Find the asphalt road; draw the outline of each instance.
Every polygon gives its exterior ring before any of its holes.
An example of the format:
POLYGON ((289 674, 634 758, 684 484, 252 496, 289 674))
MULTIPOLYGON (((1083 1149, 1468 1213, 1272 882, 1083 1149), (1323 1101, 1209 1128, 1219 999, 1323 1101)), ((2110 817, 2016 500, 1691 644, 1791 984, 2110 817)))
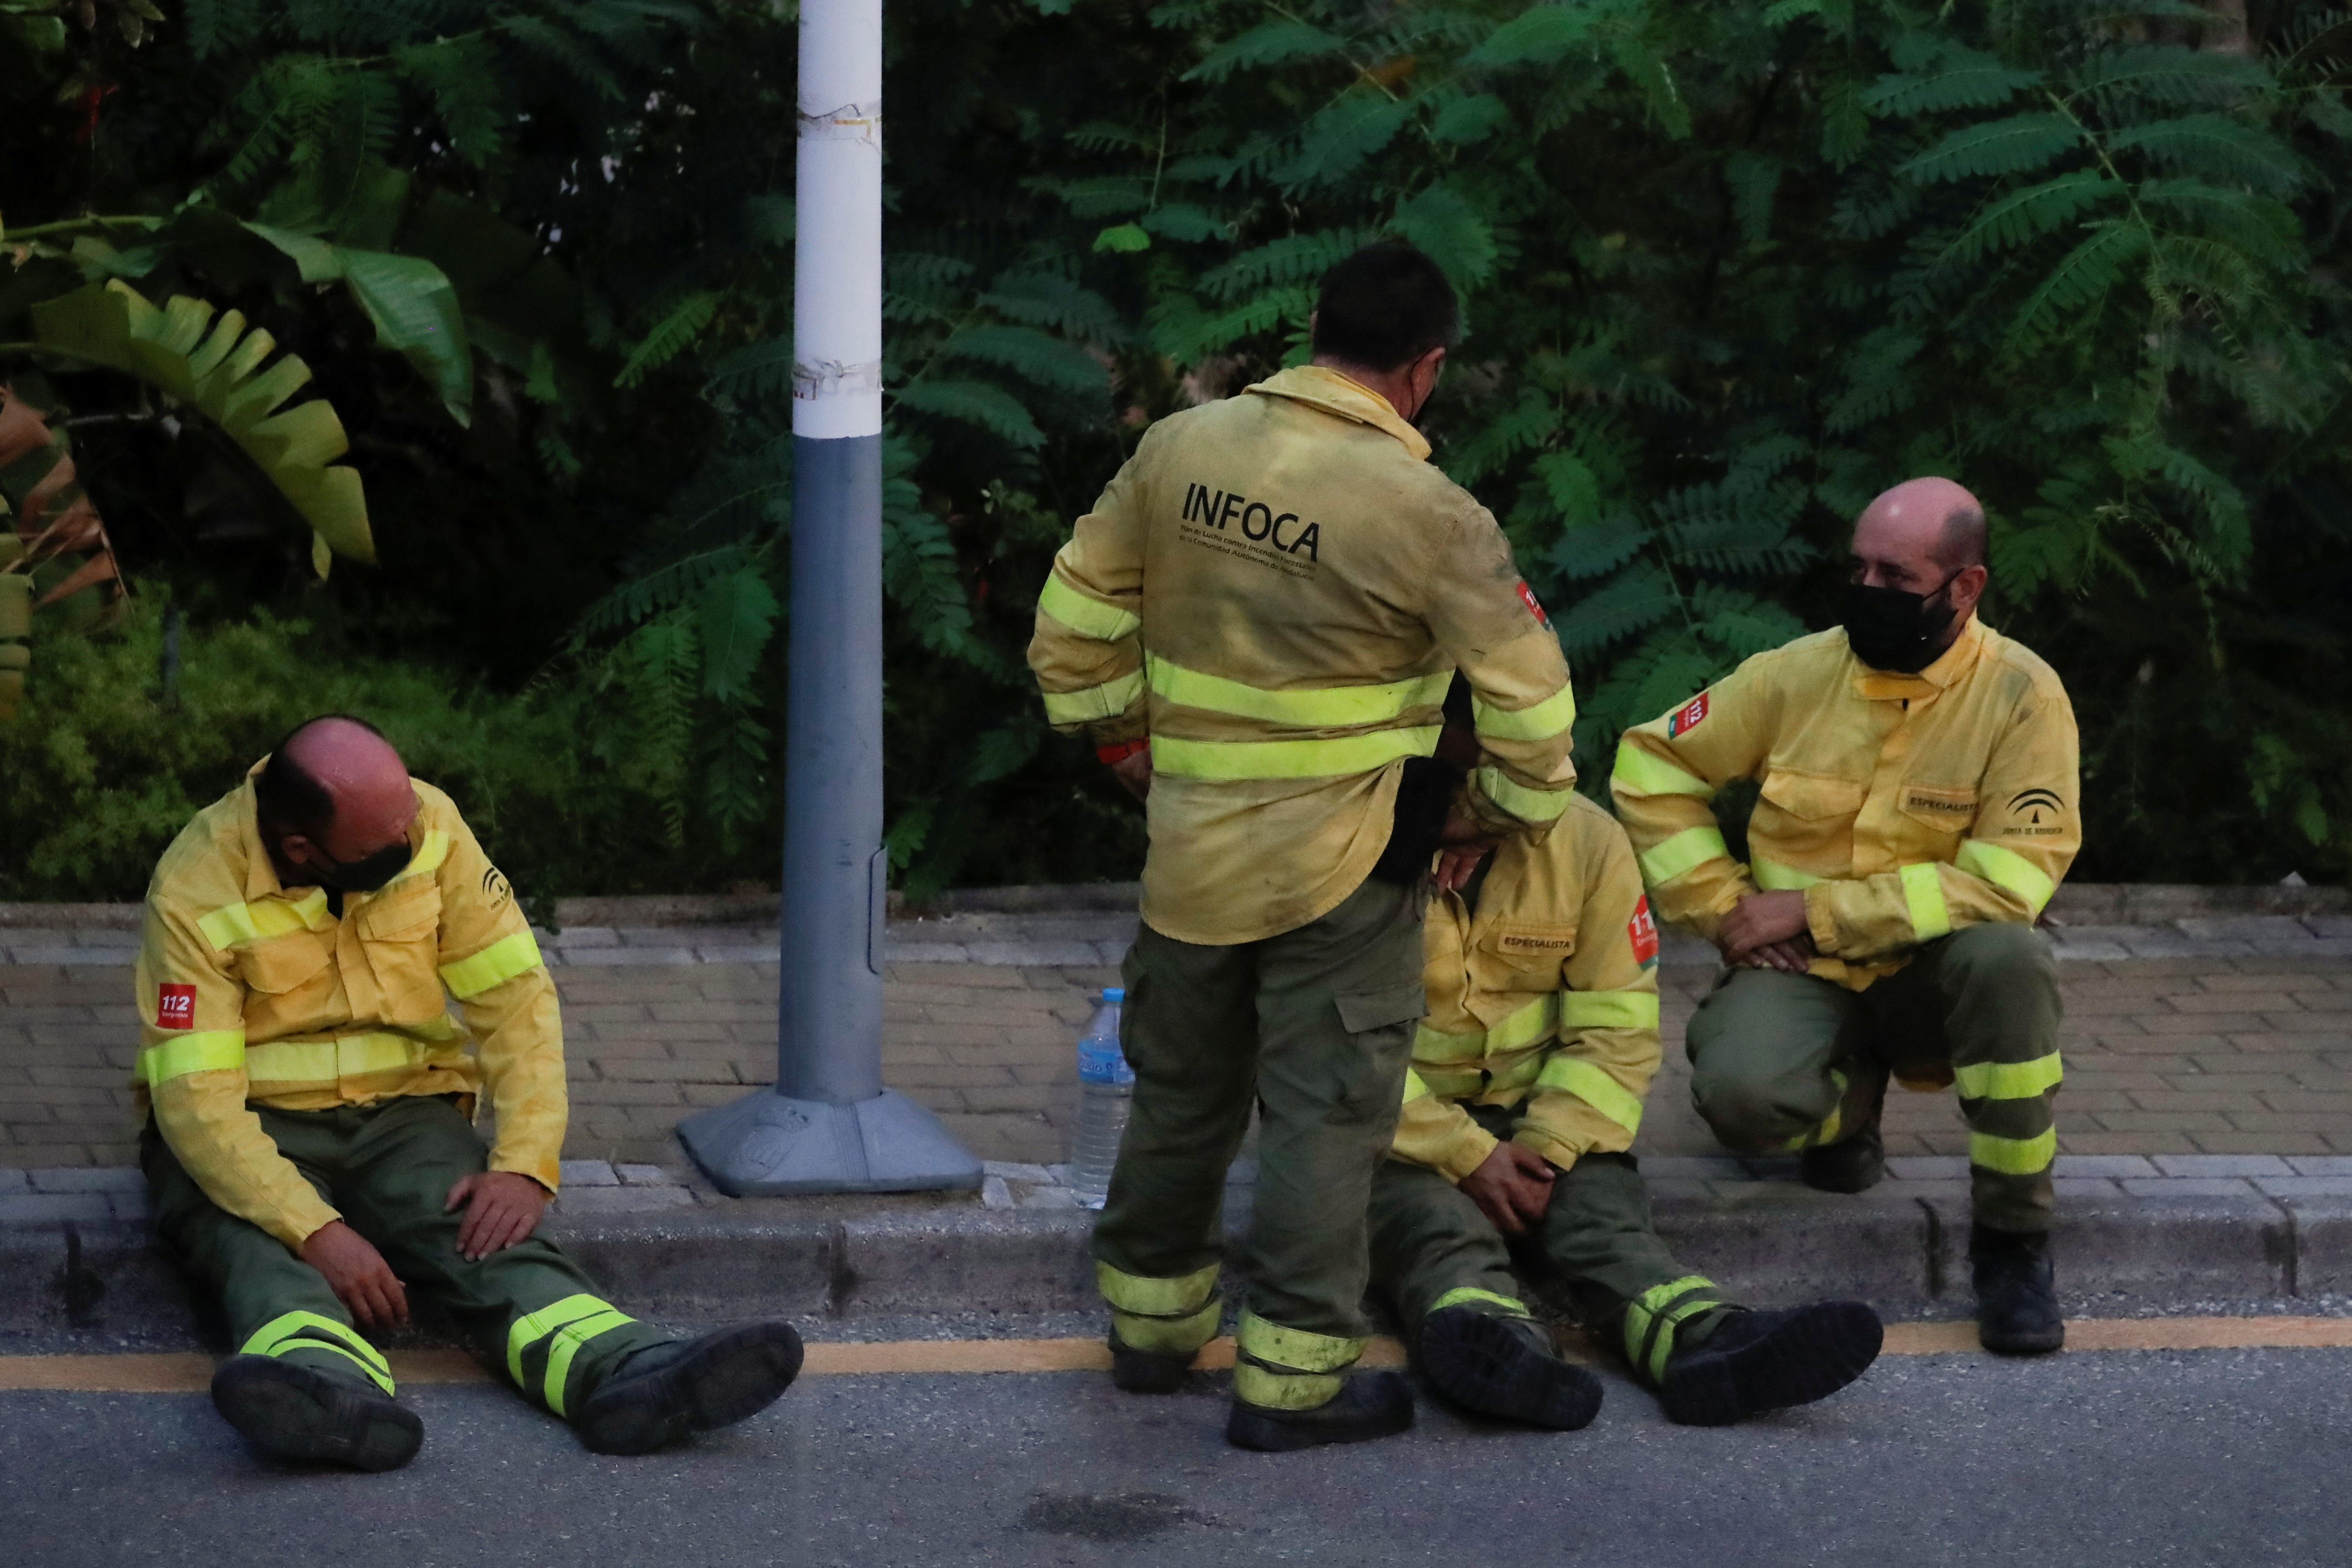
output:
POLYGON ((968 1564, 1444 1564, 1448 1567, 1850 1564, 2088 1567, 2352 1563, 2352 1350, 2086 1352, 2037 1364, 1954 1355, 1885 1358, 1860 1384, 1824 1405, 1725 1430, 1675 1428, 1621 1378, 1593 1427, 1544 1436, 1480 1425, 1429 1405, 1405 1438, 1278 1458, 1227 1448, 1215 1389, 1158 1401, 1116 1394, 1102 1374, 809 1376, 767 1415, 681 1451, 635 1460, 588 1456, 563 1428, 492 1385, 420 1387, 405 1394, 427 1422, 426 1447, 408 1470, 379 1478, 270 1465, 253 1458, 200 1395, 0 1393, 0 1563, 19 1568, 171 1563, 408 1568, 595 1564, 597 1568, 968 1564))

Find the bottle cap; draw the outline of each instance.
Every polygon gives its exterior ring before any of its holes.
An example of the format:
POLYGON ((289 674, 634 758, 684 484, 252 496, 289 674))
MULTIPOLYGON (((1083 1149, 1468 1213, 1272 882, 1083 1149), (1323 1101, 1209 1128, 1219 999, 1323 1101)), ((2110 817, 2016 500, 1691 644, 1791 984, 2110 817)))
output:
POLYGON ((1106 1004, 1114 1004, 1122 1003, 1124 999, 1124 988, 1112 987, 1104 989, 1101 994, 1101 1001, 1106 1004))

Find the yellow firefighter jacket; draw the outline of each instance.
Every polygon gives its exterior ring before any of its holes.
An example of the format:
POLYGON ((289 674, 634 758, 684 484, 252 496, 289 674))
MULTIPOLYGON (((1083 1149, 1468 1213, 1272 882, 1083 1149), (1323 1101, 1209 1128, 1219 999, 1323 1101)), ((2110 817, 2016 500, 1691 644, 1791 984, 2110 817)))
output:
POLYGON ((1911 949, 1968 923, 2035 921, 2080 847, 2078 738, 2071 706, 2057 675, 2032 651, 1972 618, 1954 644, 1917 676, 1874 670, 1852 656, 1843 628, 1812 635, 1754 658, 1674 713, 1624 733, 1611 784, 1660 915, 1709 938, 1741 898, 1759 890, 1802 889, 1817 957, 1811 973, 1858 990, 1903 965, 1911 949), (1749 865, 1732 860, 1707 804, 1727 781, 1760 779, 1762 795, 1749 819, 1749 865))
POLYGON ((1238 396, 1176 414, 1153 426, 1057 555, 1039 603, 1029 656, 1054 725, 1110 743, 1149 734, 1153 772, 1141 915, 1158 931, 1196 944, 1234 944, 1292 931, 1327 913, 1360 886, 1387 843, 1402 760, 1433 751, 1451 671, 1458 666, 1472 686, 1482 757, 1466 795, 1469 811, 1497 832, 1543 831, 1573 795, 1570 750, 1574 705, 1562 653, 1492 516, 1427 462, 1428 444, 1378 395, 1329 369, 1289 369, 1238 396))
POLYGON ((1424 978, 1428 1013, 1417 1034, 1391 1155, 1460 1182, 1488 1158, 1497 1141, 1470 1117, 1464 1103, 1507 1107, 1524 1103, 1513 1137, 1565 1171, 1585 1152, 1623 1152, 1633 1141, 1650 1082, 1660 1063, 1657 933, 1626 834, 1602 808, 1578 795, 1541 845, 1509 840, 1496 850, 1473 910, 1457 892, 1436 899, 1427 915, 1424 978))
POLYGON ((420 782, 409 866, 375 894, 347 893, 338 920, 322 888, 281 888, 261 840, 251 778, 191 820, 162 858, 146 897, 144 940, 133 973, 142 1034, 136 1084, 168 1144, 212 1201, 294 1247, 338 1215, 267 1136, 252 1107, 309 1111, 408 1095, 476 1094, 487 1081, 498 1122, 490 1169, 526 1173, 553 1193, 568 1110, 557 994, 526 920, 447 795, 420 782), (448 1016, 445 991, 457 999, 464 1026, 448 1016))

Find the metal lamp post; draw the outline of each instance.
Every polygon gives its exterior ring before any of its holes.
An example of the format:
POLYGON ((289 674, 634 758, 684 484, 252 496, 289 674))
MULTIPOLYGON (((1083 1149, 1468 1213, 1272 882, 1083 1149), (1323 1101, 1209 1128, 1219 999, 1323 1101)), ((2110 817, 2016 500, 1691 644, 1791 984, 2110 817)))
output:
POLYGON ((689 1154, 730 1195, 977 1188, 982 1167, 922 1106, 882 1086, 880 1065, 886 886, 881 755, 881 0, 802 0, 799 31, 793 388, 794 469, 779 1072, 775 1087, 686 1119, 677 1129, 689 1154))

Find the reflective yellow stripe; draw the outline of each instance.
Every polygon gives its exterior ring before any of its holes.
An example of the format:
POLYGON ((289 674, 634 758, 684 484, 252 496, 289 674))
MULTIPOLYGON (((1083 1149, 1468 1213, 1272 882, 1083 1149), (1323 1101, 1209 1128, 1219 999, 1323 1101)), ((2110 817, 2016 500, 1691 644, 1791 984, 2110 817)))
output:
POLYGON ((1627 1304, 1623 1324, 1623 1343, 1629 1363, 1647 1371, 1652 1382, 1662 1381, 1666 1363, 1671 1358, 1675 1327, 1694 1315, 1722 1304, 1714 1294, 1714 1282, 1706 1277, 1687 1276, 1649 1289, 1627 1304))
POLYGON ((2003 1173, 2022 1175, 2038 1173, 2050 1168, 2054 1156, 2056 1136, 2054 1127, 2033 1138, 2020 1140, 1970 1131, 1969 1144, 1970 1164, 2003 1173))
POLYGON ((1530 1052, 1523 1058, 1506 1066, 1490 1070, 1486 1087, 1491 1091, 1505 1091, 1530 1087, 1538 1079, 1543 1064, 1541 1053, 1530 1052))
POLYGON ((1125 1312, 1114 1308, 1110 1313, 1120 1342, 1129 1348, 1160 1354, 1192 1354, 1215 1337, 1223 1308, 1223 1297, 1213 1295, 1196 1312, 1185 1317, 1155 1317, 1125 1312))
POLYGON ((1430 1096, 1432 1092, 1430 1087, 1416 1071, 1409 1068, 1405 1076, 1402 1102, 1408 1104, 1419 1099, 1430 1096))
POLYGON ((1597 1112, 1625 1130, 1629 1135, 1638 1131, 1643 1108, 1642 1100, 1622 1087, 1602 1068, 1587 1060, 1555 1053, 1543 1068, 1538 1080, 1541 1086, 1568 1092, 1589 1104, 1597 1112))
POLYGON ((246 1064, 245 1031, 241 1028, 194 1032, 173 1036, 138 1053, 138 1078, 152 1089, 172 1079, 199 1071, 236 1069, 246 1064))
POLYGON ((350 1327, 313 1312, 299 1310, 286 1313, 262 1325, 242 1346, 238 1353, 276 1357, 294 1349, 323 1349, 341 1354, 358 1364, 365 1374, 389 1396, 396 1391, 385 1359, 350 1327))
POLYGON ((1056 572, 1050 573, 1038 601, 1038 610, 1089 639, 1108 642, 1119 641, 1136 631, 1140 624, 1139 617, 1123 608, 1089 597, 1067 584, 1056 572))
POLYGON ((1701 866, 1718 859, 1728 859, 1728 851, 1719 827, 1709 826, 1690 827, 1675 834, 1638 856, 1638 863, 1646 881, 1654 887, 1669 882, 1701 866))
POLYGON ((329 900, 325 889, 315 889, 299 900, 278 898, 229 905, 211 911, 197 921, 198 929, 216 952, 240 944, 299 930, 318 930, 331 922, 324 919, 329 900))
POLYGON ((551 1349, 542 1386, 543 1400, 551 1412, 560 1416, 566 1415, 564 1391, 572 1363, 587 1342, 636 1321, 607 1306, 602 1312, 567 1324, 556 1331, 551 1349))
POLYGON ((523 1381, 522 1356, 530 1347, 567 1324, 582 1321, 613 1310, 607 1302, 593 1296, 583 1293, 567 1297, 517 1320, 509 1328, 506 1362, 511 1381, 520 1386, 523 1381))
POLYGON ((1444 1063, 1481 1059, 1487 1054, 1485 1033, 1451 1034, 1434 1029, 1424 1024, 1418 1028, 1412 1052, 1413 1060, 1422 1063, 1444 1063))
POLYGON ((1044 710, 1050 723, 1064 724, 1097 721, 1121 716, 1144 689, 1144 674, 1139 669, 1094 687, 1066 693, 1043 692, 1044 710))
POLYGON ((1453 673, 1449 671, 1384 684, 1297 689, 1265 689, 1191 669, 1155 656, 1146 656, 1151 689, 1170 703, 1303 729, 1334 729, 1393 722, 1412 708, 1441 705, 1453 673))
POLYGON ((453 996, 463 1001, 541 965, 542 957, 532 932, 526 927, 503 938, 468 957, 439 967, 440 978, 453 996))
POLYGON ((1629 741, 1621 741, 1612 775, 1612 785, 1622 784, 1626 794, 1640 795, 1681 795, 1711 801, 1718 790, 1680 766, 1638 746, 1629 741))
POLYGON ((2011 1100, 2033 1098, 2058 1085, 2063 1077, 2060 1053, 2053 1053, 2021 1063, 1979 1063, 1955 1068, 1955 1079, 1959 1093, 1963 1098, 2011 1100))
POLYGON ((1658 1028, 1660 1021, 1660 997, 1654 992, 1630 990, 1565 992, 1559 998, 1559 1028, 1563 1032, 1572 1028, 1599 1027, 1658 1028))
POLYGON ((1095 1270, 1098 1290, 1109 1306, 1130 1313, 1164 1318, 1189 1315, 1196 1310, 1214 1294, 1220 1267, 1213 1263, 1185 1276, 1160 1278, 1131 1276, 1097 1260, 1095 1270))
POLYGON ((1482 1070, 1444 1071, 1433 1068, 1421 1069, 1424 1087, 1435 1095, 1450 1099, 1456 1099, 1479 1093, 1486 1087, 1486 1076, 1482 1070))
POLYGON ((1528 708, 1515 710, 1495 708, 1473 696, 1474 727, 1480 736, 1524 742, 1545 741, 1571 727, 1577 713, 1572 686, 1564 685, 1555 694, 1528 708))
POLYGON ((1489 801, 1503 810, 1528 823, 1552 822, 1565 812, 1575 793, 1572 786, 1565 784, 1558 790, 1534 789, 1519 784, 1497 767, 1485 766, 1478 769, 1475 775, 1478 785, 1489 801))
POLYGON ((1286 1373, 1266 1370, 1244 1361, 1235 1363, 1233 1392, 1239 1402, 1261 1408, 1299 1410, 1318 1408, 1337 1397, 1344 1384, 1344 1375, 1286 1373))
POLYGON ((1843 1102, 1851 1080, 1842 1069, 1832 1069, 1829 1078, 1838 1100, 1830 1113, 1820 1124, 1797 1135, 1783 1145, 1785 1151, 1793 1152, 1826 1145, 1837 1141, 1843 1129, 1843 1102))
POLYGON ((1360 1358, 1369 1340, 1361 1337, 1333 1336, 1274 1324, 1244 1308, 1236 1339, 1237 1352, 1273 1365, 1305 1373, 1332 1373, 1344 1371, 1360 1358))
POLYGON ((402 1034, 377 1032, 318 1041, 277 1041, 247 1047, 245 1060, 249 1083, 292 1084, 328 1084, 345 1079, 425 1065, 432 1051, 425 1043, 402 1034))
POLYGON ((1949 913, 1935 863, 1904 865, 1899 873, 1915 940, 1923 943, 1948 934, 1951 929, 1949 913))
POLYGON ((1512 1013, 1486 1035, 1486 1054, 1496 1056, 1539 1043, 1557 1031, 1560 1003, 1559 994, 1549 994, 1512 1013))
POLYGON ((2053 894, 2056 883, 2038 868, 2020 854, 1981 840, 1971 839, 1962 843, 1956 858, 1957 868, 2010 890, 2025 901, 2032 914, 2038 917, 2053 894))
POLYGON ((1339 776, 1373 772, 1400 758, 1430 755, 1442 731, 1434 726, 1384 731, 1356 736, 1319 740, 1218 742, 1175 739, 1156 734, 1150 738, 1154 773, 1210 781, 1297 779, 1339 776))
POLYGON ((1801 890, 1823 881, 1822 878, 1759 856, 1752 858, 1751 873, 1759 889, 1766 890, 1801 890))
POLYGON ((437 870, 446 859, 450 844, 449 836, 441 830, 428 830, 408 864, 394 880, 404 879, 409 877, 429 874, 437 870))
POLYGON ((1502 1307, 1515 1315, 1530 1316, 1523 1301, 1475 1287, 1457 1287, 1444 1293, 1427 1309, 1430 1314, 1471 1301, 1481 1301, 1502 1307))

